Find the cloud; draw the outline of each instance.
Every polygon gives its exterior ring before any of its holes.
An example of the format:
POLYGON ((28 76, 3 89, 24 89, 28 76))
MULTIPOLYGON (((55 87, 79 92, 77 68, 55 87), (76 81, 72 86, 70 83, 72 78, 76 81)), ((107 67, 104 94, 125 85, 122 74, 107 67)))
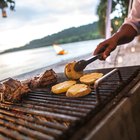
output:
POLYGON ((68 0, 70 1, 62 0, 20 0, 16 1, 16 11, 12 12, 8 10, 7 11, 8 18, 4 19, 1 18, 0 27, 1 32, 0 33, 1 43, 4 46, 0 45, 6 48, 20 46, 18 45, 23 45, 27 43, 31 40, 43 37, 53 33, 55 33, 69 27, 78 26, 84 25, 92 22, 98 20, 98 16, 96 14, 96 10, 97 4, 100 2, 97 0, 68 0), (5 41, 9 42, 9 46, 6 42, 5 41))

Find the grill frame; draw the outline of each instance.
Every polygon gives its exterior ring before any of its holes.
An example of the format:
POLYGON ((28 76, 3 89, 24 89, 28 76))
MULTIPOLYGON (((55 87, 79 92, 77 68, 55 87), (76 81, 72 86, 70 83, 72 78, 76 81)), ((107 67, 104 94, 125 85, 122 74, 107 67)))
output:
MULTIPOLYGON (((118 89, 110 96, 109 100, 104 101, 104 99, 108 98, 107 94, 103 96, 102 94, 111 92, 115 87, 111 86, 112 89, 103 91, 99 86, 100 92, 104 102, 99 104, 96 101, 96 93, 94 92, 89 96, 81 98, 76 98, 72 99, 64 96, 65 95, 59 95, 45 94, 38 89, 37 93, 31 93, 23 100, 21 104, 3 103, 0 104, 0 125, 4 126, 5 125, 7 126, 7 130, 13 130, 11 135, 7 132, 8 133, 6 136, 6 129, 2 130, 0 129, 1 134, 0 137, 15 139, 17 135, 18 139, 73 139, 77 139, 79 134, 82 138, 85 134, 86 136, 85 128, 92 127, 90 122, 94 122, 92 126, 98 123, 99 120, 108 112, 125 96, 127 91, 135 85, 137 81, 135 77, 136 77, 140 70, 140 66, 135 66, 138 68, 138 72, 136 72, 130 76, 127 80, 123 79, 124 81, 122 85, 123 87, 126 83, 130 83, 120 92, 120 89, 118 89), (38 120, 38 116, 41 116, 42 118, 38 120), (43 117, 47 117, 47 119, 42 120, 43 117), (30 135, 32 134, 34 131, 35 135, 30 135), (14 137, 13 133, 15 134, 15 138, 14 137), (19 133, 16 133, 16 129, 17 131, 19 133), (81 131, 82 133, 83 135, 81 135, 81 131), (12 112, 9 111, 12 110, 12 112), (29 137, 26 136, 29 135, 29 137), (23 133, 23 138, 22 136, 23 133), (8 134, 8 138, 7 137, 8 134)), ((104 73, 111 71, 113 68, 108 69, 100 69, 95 71, 101 72, 104 71, 104 73)), ((66 80, 63 79, 64 75, 61 73, 57 75, 60 82, 66 80)), ((116 85, 118 84, 119 78, 116 78, 115 81, 116 85)), ((107 86, 107 83, 102 83, 103 86, 107 86)), ((89 73, 94 71, 90 70, 85 72, 89 73)), ((46 93, 49 90, 44 89, 46 93)), ((123 69, 122 67, 117 69, 123 69)), ((140 76, 137 77, 140 79, 140 76)))

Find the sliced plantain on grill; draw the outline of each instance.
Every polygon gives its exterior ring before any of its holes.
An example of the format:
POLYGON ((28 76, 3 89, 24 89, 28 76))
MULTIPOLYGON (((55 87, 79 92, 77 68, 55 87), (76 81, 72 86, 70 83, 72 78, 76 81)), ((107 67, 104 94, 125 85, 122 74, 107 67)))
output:
POLYGON ((70 79, 76 80, 80 78, 83 74, 83 71, 77 72, 74 70, 74 67, 76 63, 76 61, 69 63, 65 66, 64 72, 67 78, 70 79))
POLYGON ((72 80, 68 80, 70 81, 65 81, 57 84, 53 86, 52 85, 51 91, 56 94, 58 94, 66 92, 69 88, 75 84, 76 84, 76 81, 72 80))
POLYGON ((91 89, 88 85, 84 84, 76 84, 72 86, 67 90, 66 95, 68 97, 81 97, 87 95, 91 92, 91 89))
POLYGON ((81 83, 90 84, 94 84, 95 81, 103 76, 103 73, 96 73, 98 72, 94 73, 86 74, 81 77, 80 76, 80 81, 81 83))

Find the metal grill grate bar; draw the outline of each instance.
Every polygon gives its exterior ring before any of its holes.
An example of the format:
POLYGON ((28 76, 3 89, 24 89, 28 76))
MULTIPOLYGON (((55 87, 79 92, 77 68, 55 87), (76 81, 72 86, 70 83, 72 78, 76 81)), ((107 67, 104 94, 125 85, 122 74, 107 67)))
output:
POLYGON ((79 111, 67 110, 62 109, 64 110, 60 109, 54 108, 49 107, 51 108, 47 107, 47 108, 42 106, 34 105, 27 104, 22 106, 28 108, 33 108, 37 110, 45 111, 46 113, 46 111, 49 112, 55 112, 56 113, 68 115, 80 117, 84 117, 85 116, 87 112, 83 113, 77 112, 79 111))
POLYGON ((26 135, 24 136, 28 135, 30 137, 40 139, 48 139, 53 140, 54 138, 50 136, 49 136, 46 134, 41 133, 40 131, 34 130, 24 127, 21 125, 17 125, 14 123, 13 123, 3 120, 0 119, 0 125, 4 127, 8 127, 7 128, 15 130, 15 132, 16 134, 15 134, 20 140, 20 136, 23 140, 23 137, 25 139, 27 138, 23 136, 26 135), (20 132, 18 133, 16 133, 16 132, 20 132))
POLYGON ((29 101, 31 99, 37 99, 37 101, 44 101, 45 100, 46 102, 46 98, 48 100, 59 102, 66 102, 80 104, 78 103, 83 104, 89 104, 93 105, 96 104, 91 102, 90 104, 88 101, 87 102, 85 97, 85 100, 74 99, 68 98, 68 97, 64 99, 59 97, 59 95, 57 98, 53 97, 55 98, 51 97, 53 98, 47 97, 43 98, 45 97, 37 97, 32 95, 32 97, 29 93, 29 99, 28 97, 29 101))
POLYGON ((66 130, 66 127, 65 127, 61 124, 50 122, 46 120, 47 121, 42 120, 40 121, 37 119, 30 116, 27 116, 22 114, 22 115, 15 112, 11 112, 4 110, 3 111, 1 108, 0 113, 5 115, 8 116, 9 116, 16 119, 17 121, 20 120, 29 121, 27 122, 33 123, 44 126, 49 128, 53 128, 54 129, 63 131, 66 130))
POLYGON ((49 100, 42 100, 32 99, 28 99, 28 101, 40 102, 48 104, 62 105, 65 106, 76 107, 87 108, 91 109, 95 107, 93 106, 96 104, 93 99, 93 103, 86 104, 83 102, 82 102, 78 104, 79 103, 75 104, 77 103, 72 103, 72 101, 70 102, 62 102, 58 101, 56 102, 49 100), (89 106, 89 104, 90 104, 90 105, 89 106))
POLYGON ((81 112, 85 113, 91 110, 87 108, 73 107, 68 106, 60 105, 59 106, 55 104, 48 104, 40 102, 26 101, 22 102, 27 105, 34 105, 43 106, 47 108, 57 108, 63 110, 67 110, 80 112, 83 113, 81 112))
POLYGON ((26 140, 30 139, 33 140, 33 139, 25 136, 21 134, 17 131, 11 129, 5 128, 6 127, 1 125, 0 128, 0 132, 2 136, 3 133, 4 136, 8 136, 6 137, 11 139, 18 140, 26 140))
POLYGON ((6 104, 1 103, 1 108, 4 108, 9 110, 13 110, 21 112, 28 114, 38 115, 39 116, 43 116, 47 118, 59 120, 61 121, 62 120, 71 122, 74 121, 78 120, 80 118, 71 116, 55 113, 51 112, 46 112, 33 109, 26 108, 22 107, 13 106, 6 104))
MULTIPOLYGON (((87 102, 93 100, 91 101, 95 100, 95 97, 94 96, 91 98, 87 96, 84 98, 85 97, 73 98, 69 98, 65 96, 67 95, 63 94, 57 95, 51 93, 51 94, 48 92, 45 91, 40 94, 39 92, 39 94, 35 92, 31 92, 28 96, 28 99, 31 98, 48 99, 52 100, 52 97, 55 101, 55 99, 59 100, 57 99, 63 99, 60 101, 64 101, 62 100, 67 101, 71 101, 71 100, 77 103, 80 103, 78 101, 82 100, 83 101, 87 102)), ((92 86, 91 87, 92 89, 92 86)))
MULTIPOLYGON (((10 139, 4 136, 5 135, 0 134, 0 140, 8 140, 10 139)), ((27 137, 27 139, 28 139, 28 138, 27 137)))
POLYGON ((20 121, 12 117, 2 114, 0 114, 0 123, 2 126, 3 122, 2 121, 4 120, 8 122, 12 122, 14 124, 20 125, 28 128, 42 132, 50 135, 54 135, 53 136, 62 134, 63 133, 59 130, 54 129, 56 128, 50 128, 43 126, 37 125, 39 124, 31 123, 30 122, 20 119, 20 121))

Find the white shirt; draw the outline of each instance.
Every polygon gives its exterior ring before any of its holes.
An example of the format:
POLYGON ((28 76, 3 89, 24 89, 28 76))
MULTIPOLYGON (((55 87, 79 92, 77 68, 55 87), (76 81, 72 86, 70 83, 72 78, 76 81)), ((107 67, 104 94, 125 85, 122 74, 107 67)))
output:
POLYGON ((131 11, 130 12, 127 18, 125 19, 124 24, 128 24, 131 25, 137 32, 139 36, 140 34, 140 0, 134 0, 131 11))

